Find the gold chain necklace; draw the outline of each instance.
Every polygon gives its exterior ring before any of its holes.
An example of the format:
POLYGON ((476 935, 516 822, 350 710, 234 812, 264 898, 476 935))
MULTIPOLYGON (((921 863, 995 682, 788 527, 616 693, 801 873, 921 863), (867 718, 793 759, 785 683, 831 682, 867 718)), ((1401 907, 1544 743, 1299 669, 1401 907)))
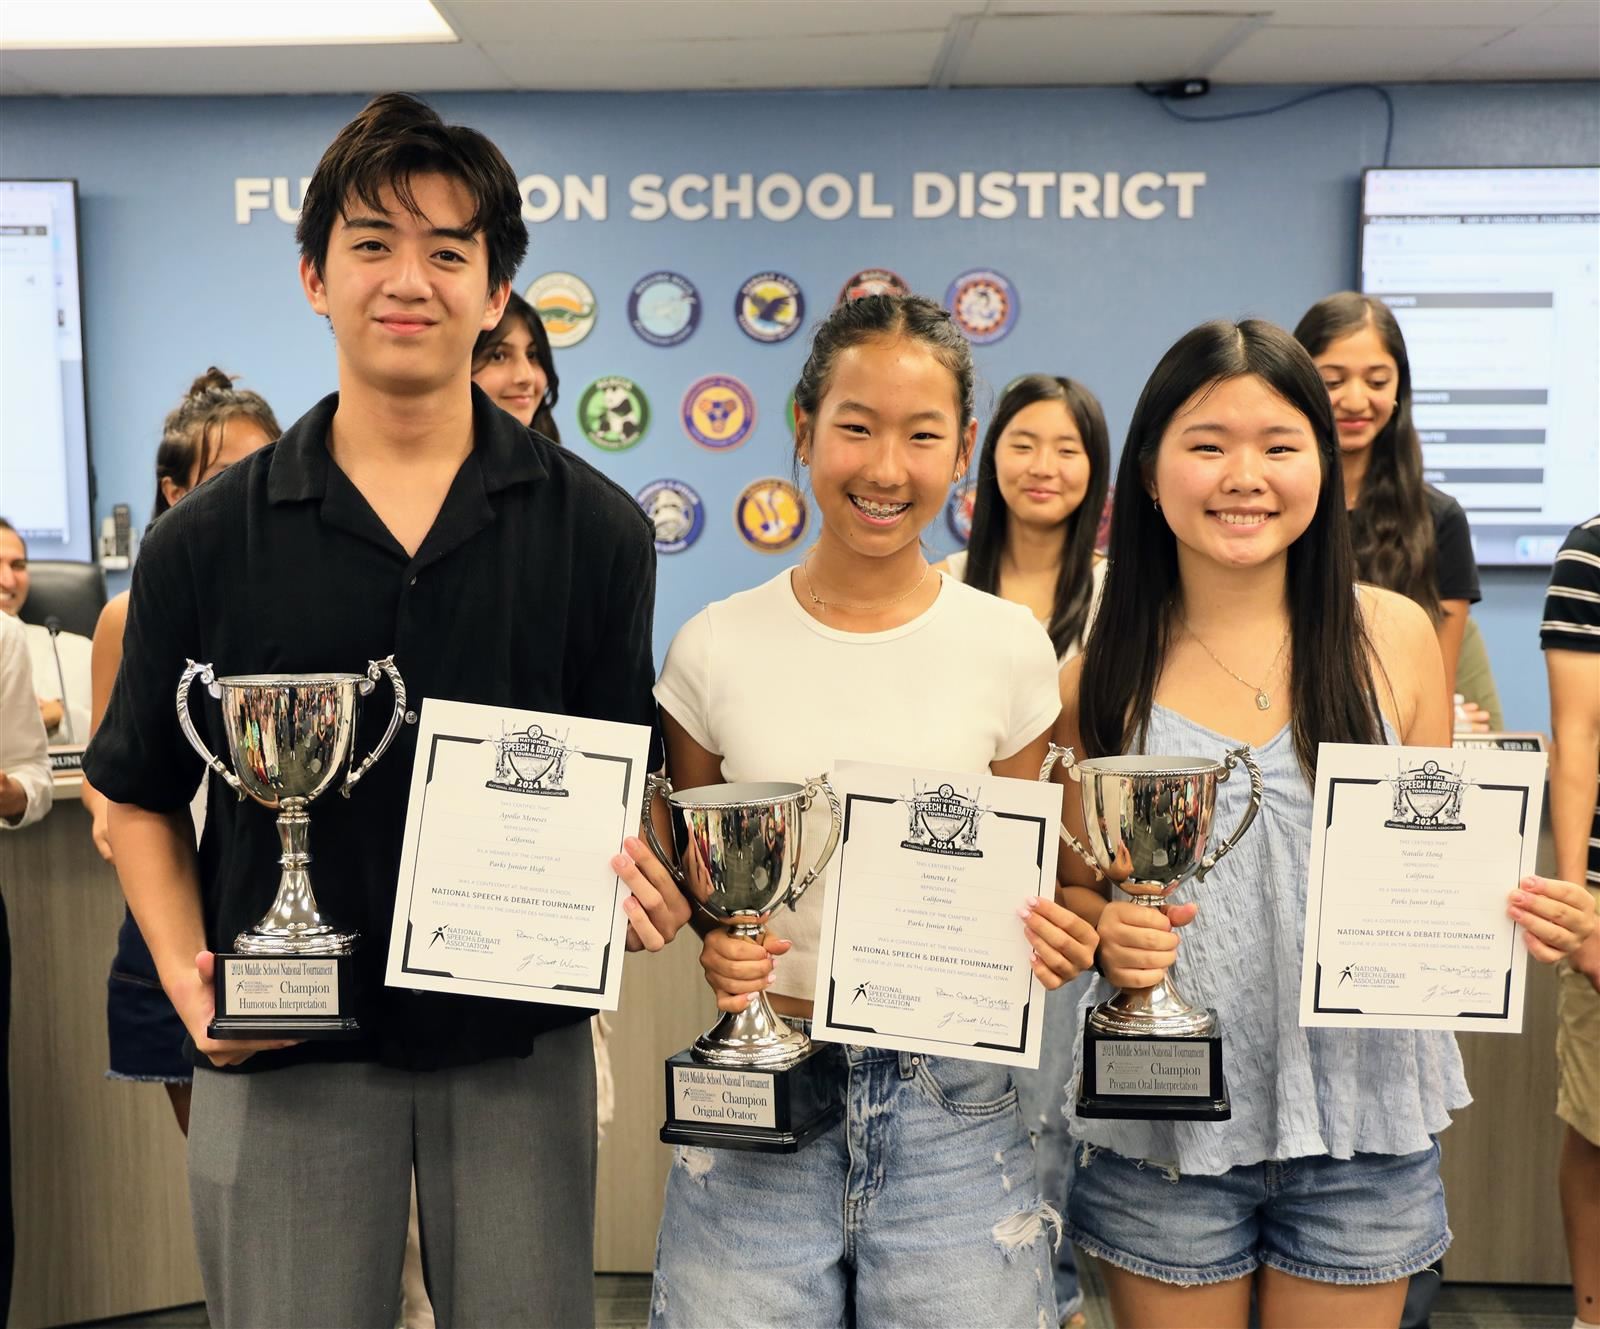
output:
POLYGON ((1185 620, 1180 620, 1184 629, 1202 648, 1218 666, 1240 683, 1255 692, 1255 704, 1260 711, 1268 711, 1272 704, 1272 699, 1265 689, 1265 684, 1272 679, 1278 663, 1282 656, 1290 637, 1290 629, 1286 628, 1283 638, 1261 685, 1254 685, 1226 665, 1194 631, 1185 620))
POLYGON ((809 552, 801 563, 801 571, 810 600, 823 613, 830 609, 868 612, 887 608, 904 600, 916 592, 925 582, 931 566, 925 561, 921 577, 907 590, 889 599, 873 603, 855 603, 824 599, 817 594, 809 574, 809 552))

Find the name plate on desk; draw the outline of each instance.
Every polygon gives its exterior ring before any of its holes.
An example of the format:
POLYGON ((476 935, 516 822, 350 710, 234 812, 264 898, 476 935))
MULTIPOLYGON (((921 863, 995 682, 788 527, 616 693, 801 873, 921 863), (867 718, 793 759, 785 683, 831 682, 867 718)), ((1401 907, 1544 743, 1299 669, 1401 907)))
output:
POLYGON ((1513 752, 1545 753, 1547 749, 1545 735, 1534 732, 1487 732, 1483 733, 1460 733, 1453 736, 1452 747, 1459 749, 1484 749, 1513 752))
POLYGON ((61 745, 51 746, 48 753, 51 772, 56 778, 64 775, 81 773, 86 745, 61 745))

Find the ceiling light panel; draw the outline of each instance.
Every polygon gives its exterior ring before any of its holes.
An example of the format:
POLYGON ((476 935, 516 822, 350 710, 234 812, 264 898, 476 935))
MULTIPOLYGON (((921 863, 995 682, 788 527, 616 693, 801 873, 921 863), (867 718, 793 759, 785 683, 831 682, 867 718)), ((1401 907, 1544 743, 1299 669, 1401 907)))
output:
POLYGON ((0 49, 19 50, 340 45, 456 42, 459 38, 429 0, 249 0, 243 3, 198 3, 194 0, 141 0, 136 5, 123 0, 5 0, 0 6, 0 49))

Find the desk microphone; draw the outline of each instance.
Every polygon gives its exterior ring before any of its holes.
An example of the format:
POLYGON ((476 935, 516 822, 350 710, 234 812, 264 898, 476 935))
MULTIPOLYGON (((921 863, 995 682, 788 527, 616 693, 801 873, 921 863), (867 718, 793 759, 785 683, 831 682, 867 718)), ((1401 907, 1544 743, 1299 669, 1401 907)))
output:
POLYGON ((60 619, 53 615, 46 618, 44 624, 49 634, 60 688, 67 743, 75 743, 75 735, 70 704, 65 683, 64 672, 57 643, 57 639, 62 629, 60 619))

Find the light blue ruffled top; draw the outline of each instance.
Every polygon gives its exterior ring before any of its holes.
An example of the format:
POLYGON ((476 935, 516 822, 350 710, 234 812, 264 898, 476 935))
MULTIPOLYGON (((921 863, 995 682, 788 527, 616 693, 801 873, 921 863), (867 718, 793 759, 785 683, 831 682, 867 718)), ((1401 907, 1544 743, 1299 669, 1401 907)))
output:
MULTIPOLYGON (((1171 900, 1199 902, 1198 918, 1182 930, 1175 980, 1182 996, 1193 1005, 1215 1007, 1221 1024, 1225 1074, 1233 1116, 1226 1122, 1104 1120, 1075 1117, 1073 1110, 1082 1049, 1083 1012, 1113 991, 1102 977, 1090 984, 1075 1019, 1073 1072, 1065 1106, 1073 1137, 1129 1157, 1174 1165, 1183 1173, 1212 1176, 1239 1165, 1309 1156, 1347 1159, 1359 1152, 1399 1155, 1426 1150, 1454 1111, 1471 1103, 1454 1035, 1444 1031, 1302 1029, 1298 1016, 1313 796, 1297 762, 1288 726, 1254 753, 1264 776, 1264 804, 1253 827, 1203 884, 1187 883, 1171 900)), ((1157 704, 1153 709, 1144 752, 1218 758, 1238 743, 1157 704)), ((1242 767, 1218 787, 1212 847, 1239 824, 1250 784, 1242 767)))

